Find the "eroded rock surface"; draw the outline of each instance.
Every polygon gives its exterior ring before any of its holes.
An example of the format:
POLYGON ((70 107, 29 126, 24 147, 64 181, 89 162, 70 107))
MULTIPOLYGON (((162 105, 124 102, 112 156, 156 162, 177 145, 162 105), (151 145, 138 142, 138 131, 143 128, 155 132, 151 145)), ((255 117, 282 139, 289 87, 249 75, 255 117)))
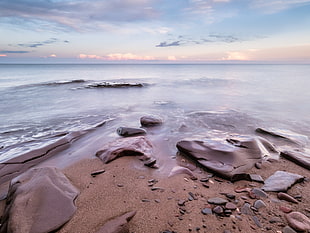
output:
POLYGON ((155 165, 156 161, 153 157, 153 147, 151 143, 146 137, 142 136, 137 137, 121 138, 117 140, 111 142, 107 144, 100 150, 96 153, 96 156, 100 158, 104 163, 107 163, 113 160, 123 156, 138 156, 140 160, 144 161, 145 165, 149 166, 151 160, 151 165, 155 165))
POLYGON ((74 202, 79 193, 79 192, 70 182, 65 175, 55 168, 51 167, 45 167, 32 169, 13 179, 11 182, 5 209, 4 215, 2 219, 0 233, 6 233, 43 233, 55 231, 70 220, 76 210, 74 202))
POLYGON ((293 185, 298 182, 302 181, 304 178, 304 177, 298 174, 291 173, 283 171, 276 171, 276 172, 265 180, 265 183, 263 187, 261 188, 265 191, 281 192, 285 192, 293 185))
POLYGON ((211 140, 200 141, 196 140, 190 141, 184 140, 177 143, 177 147, 180 152, 184 153, 194 159, 207 169, 212 171, 223 177, 234 181, 242 179, 247 179, 248 177, 247 171, 251 168, 258 162, 271 157, 277 157, 279 153, 272 144, 263 138, 255 137, 236 137, 228 139, 227 142, 222 142, 211 140))

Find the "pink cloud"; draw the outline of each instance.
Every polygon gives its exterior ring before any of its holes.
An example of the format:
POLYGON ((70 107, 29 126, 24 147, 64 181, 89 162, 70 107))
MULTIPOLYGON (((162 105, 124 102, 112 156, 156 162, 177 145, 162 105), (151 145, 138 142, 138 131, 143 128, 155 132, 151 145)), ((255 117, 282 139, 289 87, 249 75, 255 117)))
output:
POLYGON ((7 55, 5 54, 0 54, 0 57, 7 57, 7 55))
POLYGON ((137 55, 130 53, 112 53, 114 54, 109 54, 105 56, 96 55, 84 54, 79 54, 78 58, 79 57, 81 59, 91 59, 104 60, 112 61, 131 60, 156 60, 155 57, 151 56, 145 56, 137 55))

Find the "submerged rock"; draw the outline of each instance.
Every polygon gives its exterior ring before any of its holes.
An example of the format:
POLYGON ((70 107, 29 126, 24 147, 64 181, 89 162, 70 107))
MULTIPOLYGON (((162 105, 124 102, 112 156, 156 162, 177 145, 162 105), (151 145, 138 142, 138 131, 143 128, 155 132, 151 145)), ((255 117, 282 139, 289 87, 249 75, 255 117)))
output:
POLYGON ((265 180, 265 183, 263 187, 261 188, 265 191, 284 192, 288 190, 291 186, 298 182, 302 181, 305 178, 302 176, 297 174, 281 171, 276 171, 275 173, 265 180))
POLYGON ((147 127, 157 126, 162 124, 163 122, 163 121, 160 117, 156 116, 144 116, 140 118, 140 122, 142 126, 147 127))
POLYGON ((177 143, 178 150, 195 159, 199 163, 207 169, 212 171, 223 177, 234 181, 248 178, 248 174, 246 172, 256 164, 256 163, 272 156, 277 157, 279 153, 272 144, 263 138, 255 137, 240 137, 228 139, 226 143, 217 141, 209 140, 204 141, 192 140, 193 141, 184 140, 177 143))
POLYGON ((145 165, 147 166, 151 166, 155 165, 156 161, 153 157, 153 147, 151 143, 146 137, 142 136, 137 137, 121 138, 117 140, 111 142, 107 144, 100 150, 96 153, 96 156, 100 158, 104 163, 107 163, 117 158, 124 156, 138 156, 140 160, 144 161, 145 165))
POLYGON ((17 233, 23 232, 26 233, 39 233, 52 232, 58 229, 65 223, 70 220, 76 210, 74 202, 79 193, 79 192, 70 182, 65 175, 61 173, 58 169, 50 167, 32 169, 15 178, 11 182, 5 209, 4 215, 2 219, 0 232, 17 233))
POLYGON ((96 233, 129 233, 130 231, 129 232, 128 222, 135 216, 136 212, 137 211, 131 211, 112 219, 107 221, 96 233))
POLYGON ((146 134, 146 130, 145 130, 141 128, 137 128, 123 127, 119 127, 117 130, 118 135, 126 137, 131 136, 142 135, 146 134))
POLYGON ((297 164, 309 170, 310 170, 310 154, 302 153, 304 152, 294 151, 282 151, 281 154, 281 156, 287 159, 292 161, 297 164))

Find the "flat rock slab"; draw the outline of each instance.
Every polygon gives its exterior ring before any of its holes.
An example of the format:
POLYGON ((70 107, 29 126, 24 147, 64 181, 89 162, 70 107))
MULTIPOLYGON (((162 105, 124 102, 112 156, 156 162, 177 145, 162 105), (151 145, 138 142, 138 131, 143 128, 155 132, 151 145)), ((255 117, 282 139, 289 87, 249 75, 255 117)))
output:
POLYGON ((309 143, 309 139, 307 136, 299 134, 296 133, 288 130, 283 130, 272 128, 268 129, 262 128, 258 128, 257 127, 256 132, 269 135, 276 137, 285 139, 297 144, 304 146, 309 143))
POLYGON ((260 137, 243 137, 241 136, 228 139, 222 142, 211 140, 200 141, 196 140, 188 141, 189 140, 184 140, 177 143, 177 147, 179 151, 189 156, 207 169, 215 173, 220 176, 228 179, 234 181, 242 179, 248 179, 247 171, 253 167, 258 162, 271 157, 278 157, 279 153, 270 142, 260 137))
POLYGON ((292 212, 286 215, 285 216, 287 221, 290 227, 297 231, 303 231, 301 232, 309 231, 310 229, 310 219, 306 216, 303 214, 299 212, 292 212))
POLYGON ((151 143, 146 137, 142 136, 139 136, 135 137, 121 138, 107 144, 100 150, 96 153, 96 156, 100 158, 104 163, 107 163, 116 159, 123 156, 138 156, 140 160, 145 161, 146 165, 147 165, 150 160, 153 156, 153 147, 151 143))
POLYGON ((265 180, 265 183, 263 187, 261 188, 265 191, 281 192, 285 192, 293 185, 298 182, 302 181, 304 178, 304 177, 298 174, 291 173, 282 171, 276 171, 276 172, 265 180))
POLYGON ((70 182, 65 175, 55 168, 51 167, 45 167, 32 169, 13 179, 11 182, 6 205, 3 218, 2 219, 0 232, 17 233, 43 233, 55 231, 71 219, 76 210, 74 202, 79 193, 79 192, 70 182))
POLYGON ((297 164, 309 170, 310 170, 310 154, 302 153, 304 152, 294 151, 282 151, 281 154, 281 156, 287 159, 292 161, 297 164))
POLYGON ((135 216, 136 212, 137 211, 131 211, 112 219, 107 221, 96 233, 129 233, 130 231, 129 232, 128 222, 135 216))

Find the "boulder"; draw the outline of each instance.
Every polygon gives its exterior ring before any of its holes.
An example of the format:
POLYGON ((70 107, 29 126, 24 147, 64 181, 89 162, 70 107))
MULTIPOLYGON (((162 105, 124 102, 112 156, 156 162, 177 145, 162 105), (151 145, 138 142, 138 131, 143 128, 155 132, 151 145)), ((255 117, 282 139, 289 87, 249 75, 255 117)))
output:
POLYGON ((136 212, 137 211, 131 211, 107 221, 96 233, 127 233, 131 232, 129 231, 128 222, 135 216, 136 212))
POLYGON ((146 130, 145 130, 141 128, 137 128, 123 127, 119 127, 117 130, 118 135, 126 137, 131 136, 142 135, 146 134, 146 130))
POLYGON ((285 158, 292 161, 293 162, 309 170, 310 170, 310 154, 308 154, 298 151, 282 151, 280 155, 285 158))
POLYGON ((212 140, 198 141, 200 140, 184 140, 177 143, 177 147, 179 151, 191 157, 192 158, 204 167, 220 176, 228 179, 234 181, 242 179, 248 179, 247 171, 251 168, 258 162, 271 157, 278 157, 279 153, 273 145, 263 138, 255 137, 233 137, 235 138, 230 138, 223 142, 212 140))
POLYGON ((276 172, 265 180, 265 183, 263 187, 261 188, 265 191, 281 192, 285 192, 293 185, 298 182, 302 181, 304 178, 304 177, 298 174, 291 173, 283 171, 276 171, 276 172))
POLYGON ((140 122, 143 127, 149 127, 161 125, 163 122, 163 121, 160 117, 156 116, 144 116, 140 118, 140 122))
POLYGON ((146 137, 142 136, 138 136, 136 137, 121 138, 107 144, 100 150, 96 152, 96 156, 100 158, 104 163, 108 163, 113 160, 123 156, 138 156, 140 160, 144 161, 145 165, 148 166, 152 165, 153 166, 155 165, 156 161, 153 157, 153 147, 151 143, 146 137))
POLYGON ((5 209, 3 218, 2 219, 0 232, 15 233, 43 233, 55 231, 71 219, 76 210, 76 207, 74 201, 80 192, 72 185, 65 175, 55 168, 51 167, 44 167, 40 168, 31 169, 19 176, 15 178, 11 181, 5 209))

